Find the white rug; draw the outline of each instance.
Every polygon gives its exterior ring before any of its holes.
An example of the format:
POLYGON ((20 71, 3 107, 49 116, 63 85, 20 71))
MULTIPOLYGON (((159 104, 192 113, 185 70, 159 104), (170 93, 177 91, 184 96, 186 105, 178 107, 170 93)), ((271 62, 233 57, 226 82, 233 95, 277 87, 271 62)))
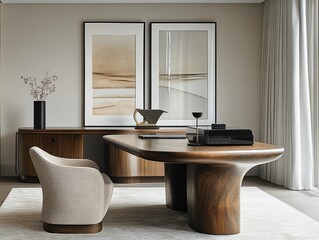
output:
POLYGON ((138 240, 147 239, 179 239, 183 240, 206 239, 223 239, 227 240, 238 239, 270 240, 285 239, 319 239, 319 223, 259 189, 251 187, 243 187, 241 193, 241 233, 236 235, 224 236, 215 236, 197 233, 188 227, 186 213, 177 212, 168 209, 165 205, 165 193, 164 188, 115 188, 109 210, 103 222, 103 230, 99 233, 95 234, 81 235, 53 234, 45 232, 42 228, 41 215, 42 194, 40 188, 16 188, 12 190, 0 209, 0 239, 96 239, 115 240, 134 239, 138 240))

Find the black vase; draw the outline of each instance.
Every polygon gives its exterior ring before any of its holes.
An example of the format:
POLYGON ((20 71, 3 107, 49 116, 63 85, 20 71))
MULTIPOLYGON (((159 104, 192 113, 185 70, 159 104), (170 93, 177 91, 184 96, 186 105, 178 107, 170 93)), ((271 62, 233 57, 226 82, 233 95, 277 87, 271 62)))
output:
POLYGON ((34 129, 45 129, 46 127, 46 116, 45 101, 34 101, 34 129))

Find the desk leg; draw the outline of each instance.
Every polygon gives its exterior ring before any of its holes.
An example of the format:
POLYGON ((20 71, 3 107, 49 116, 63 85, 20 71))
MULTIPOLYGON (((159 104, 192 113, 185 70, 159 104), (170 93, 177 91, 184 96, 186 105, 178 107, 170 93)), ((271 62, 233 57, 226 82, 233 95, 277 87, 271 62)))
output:
POLYGON ((249 169, 226 165, 211 165, 189 164, 187 167, 187 196, 188 216, 189 226, 196 231, 209 234, 223 235, 226 234, 235 234, 240 232, 240 189, 243 176, 249 169))
POLYGON ((186 168, 187 170, 186 164, 175 164, 165 163, 165 180, 166 202, 166 206, 171 209, 178 211, 187 211, 187 206, 186 183, 186 168))

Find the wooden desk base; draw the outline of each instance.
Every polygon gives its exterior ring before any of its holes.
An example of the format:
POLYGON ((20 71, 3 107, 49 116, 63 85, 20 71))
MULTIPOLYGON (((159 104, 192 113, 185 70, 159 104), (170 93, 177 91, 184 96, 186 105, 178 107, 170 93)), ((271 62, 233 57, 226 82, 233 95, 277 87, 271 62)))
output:
POLYGON ((165 178, 166 200, 166 205, 171 209, 179 211, 188 211, 188 216, 189 226, 196 231, 207 234, 224 235, 236 234, 240 232, 240 189, 243 177, 250 167, 246 168, 223 164, 171 164, 165 163, 165 178))
POLYGON ((189 226, 199 232, 213 234, 235 234, 240 232, 240 189, 242 180, 244 175, 249 169, 245 169, 229 165, 207 165, 189 164, 187 170, 187 194, 188 214, 189 226))
POLYGON ((240 232, 240 188, 243 177, 248 170, 257 165, 274 161, 282 155, 284 149, 281 147, 257 142, 251 146, 201 146, 191 147, 187 145, 187 141, 183 139, 152 139, 146 140, 130 135, 119 135, 115 136, 104 136, 106 142, 112 145, 139 157, 153 161, 161 162, 165 162, 165 180, 167 207, 177 210, 185 210, 187 205, 188 218, 189 226, 196 231, 208 234, 223 235, 235 234, 240 232))
POLYGON ((187 211, 187 205, 186 182, 186 175, 187 165, 185 164, 173 164, 165 163, 165 180, 166 202, 166 206, 171 209, 173 210, 180 211, 187 211))

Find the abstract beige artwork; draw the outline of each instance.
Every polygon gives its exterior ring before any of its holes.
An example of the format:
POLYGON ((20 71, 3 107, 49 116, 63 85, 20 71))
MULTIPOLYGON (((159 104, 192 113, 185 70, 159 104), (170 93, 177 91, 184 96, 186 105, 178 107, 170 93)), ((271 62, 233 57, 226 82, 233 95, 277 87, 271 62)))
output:
POLYGON ((92 77, 93 99, 93 115, 131 115, 136 107, 135 105, 136 95, 135 91, 136 87, 136 35, 94 35, 92 38, 92 77))
POLYGON ((145 22, 84 22, 84 91, 84 125, 89 127, 94 126, 134 126, 135 122, 133 118, 133 113, 136 108, 144 108, 144 36, 145 22))
POLYGON ((171 23, 167 22, 163 23, 155 22, 151 24, 151 76, 152 80, 151 89, 151 108, 155 109, 159 108, 168 112, 158 122, 159 125, 175 126, 189 126, 194 124, 194 118, 191 112, 202 112, 202 116, 199 121, 201 125, 209 125, 216 121, 216 90, 215 86, 216 80, 216 23, 212 22, 201 22, 187 23, 177 22, 171 23))
POLYGON ((203 112, 202 119, 208 119, 208 68, 207 64, 208 54, 208 35, 207 31, 178 31, 159 31, 159 108, 168 111, 168 114, 164 115, 162 119, 179 120, 187 119, 188 120, 193 119, 192 112, 203 112))

